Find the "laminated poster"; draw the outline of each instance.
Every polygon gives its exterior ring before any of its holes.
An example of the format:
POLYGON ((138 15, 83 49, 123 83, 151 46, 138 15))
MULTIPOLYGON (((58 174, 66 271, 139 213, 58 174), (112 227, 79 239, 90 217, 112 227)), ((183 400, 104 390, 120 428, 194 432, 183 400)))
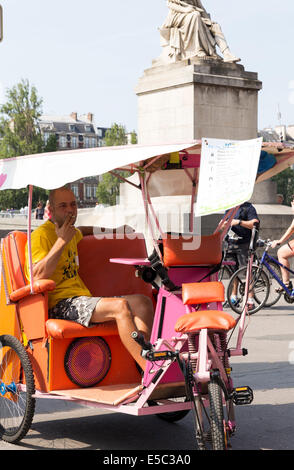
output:
POLYGON ((201 158, 197 200, 195 211, 195 216, 202 216, 224 211, 231 208, 239 205, 247 201, 251 198, 254 188, 260 156, 262 142, 262 138, 240 141, 203 138, 202 143, 201 158))

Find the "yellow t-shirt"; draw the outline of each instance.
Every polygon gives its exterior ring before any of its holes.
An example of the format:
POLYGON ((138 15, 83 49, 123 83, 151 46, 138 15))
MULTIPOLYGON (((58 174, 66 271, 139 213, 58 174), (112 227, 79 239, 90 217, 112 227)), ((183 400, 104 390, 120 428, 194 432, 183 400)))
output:
MULTIPOLYGON (((83 236, 80 230, 76 229, 76 233, 72 240, 66 245, 62 253, 55 271, 51 278, 56 284, 55 290, 48 293, 48 298, 49 308, 55 306, 60 300, 77 296, 91 296, 91 294, 78 274, 79 264, 77 245, 83 236)), ((37 263, 47 255, 58 238, 55 231, 55 225, 49 220, 32 232, 31 238, 32 256, 32 260, 33 264, 37 263)), ((28 248, 26 245, 26 253, 25 274, 28 280, 30 279, 29 270, 28 248)))

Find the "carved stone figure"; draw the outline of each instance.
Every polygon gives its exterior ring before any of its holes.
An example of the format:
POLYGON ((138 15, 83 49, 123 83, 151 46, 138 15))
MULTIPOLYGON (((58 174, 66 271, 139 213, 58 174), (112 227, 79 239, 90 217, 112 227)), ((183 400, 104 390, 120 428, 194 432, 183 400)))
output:
POLYGON ((160 29, 161 43, 163 50, 161 55, 153 65, 175 62, 194 57, 209 57, 233 63, 240 61, 240 59, 232 54, 219 24, 212 21, 209 15, 203 6, 201 0, 168 0, 167 4, 169 8, 168 16, 160 29), (217 45, 223 57, 220 57, 216 51, 217 45))

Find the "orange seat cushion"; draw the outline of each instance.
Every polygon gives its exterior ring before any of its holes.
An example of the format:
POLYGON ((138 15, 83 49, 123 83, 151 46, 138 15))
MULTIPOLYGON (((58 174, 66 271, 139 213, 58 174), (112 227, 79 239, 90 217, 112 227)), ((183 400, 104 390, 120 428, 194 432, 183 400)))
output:
POLYGON ((67 320, 55 319, 49 319, 46 323, 46 330, 49 336, 57 339, 70 338, 82 337, 95 336, 101 336, 118 335, 118 331, 116 326, 116 322, 112 321, 94 325, 95 326, 90 327, 86 327, 81 325, 76 322, 67 320))
POLYGON ((222 283, 218 281, 214 282, 188 283, 182 284, 182 298, 184 304, 199 304, 213 302, 222 302, 225 300, 224 287, 222 283))
POLYGON ((200 310, 200 311, 189 313, 182 316, 177 320, 175 327, 175 331, 182 333, 186 333, 195 332, 204 329, 220 330, 227 331, 235 327, 236 321, 231 315, 225 312, 216 310, 200 310))

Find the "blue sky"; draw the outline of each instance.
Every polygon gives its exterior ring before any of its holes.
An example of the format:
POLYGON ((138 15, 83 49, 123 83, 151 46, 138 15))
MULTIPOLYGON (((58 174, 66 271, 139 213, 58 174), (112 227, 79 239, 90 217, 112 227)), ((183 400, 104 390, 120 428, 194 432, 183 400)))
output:
MULTIPOLYGON (((134 89, 142 73, 161 52, 158 29, 163 22, 168 11, 165 0, 49 0, 0 0, 4 13, 4 38, 0 46, 0 99, 3 103, 5 90, 24 78, 36 87, 43 100, 43 111, 47 114, 69 114, 73 111, 83 114, 89 112, 94 113, 96 125, 108 127, 114 122, 124 124, 129 131, 137 128, 137 100, 134 89)), ((214 19, 220 23, 233 52, 241 58, 246 70, 258 72, 259 78, 264 84, 259 96, 259 128, 278 125, 277 110, 279 105, 283 124, 294 124, 294 89, 293 34, 294 0, 246 0, 201 0, 214 19)))

